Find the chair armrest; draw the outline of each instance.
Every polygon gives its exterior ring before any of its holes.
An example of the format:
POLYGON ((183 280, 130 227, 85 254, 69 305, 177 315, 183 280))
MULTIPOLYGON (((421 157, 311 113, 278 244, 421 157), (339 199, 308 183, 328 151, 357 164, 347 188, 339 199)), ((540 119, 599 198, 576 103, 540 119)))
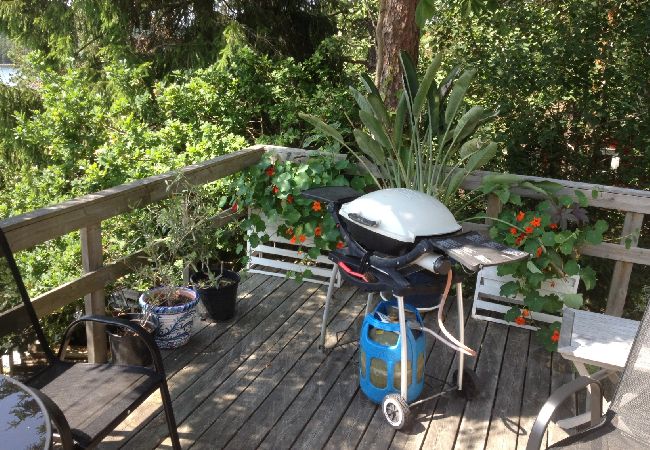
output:
POLYGON ((541 409, 534 423, 527 443, 526 450, 540 450, 543 437, 552 416, 559 406, 572 395, 589 386, 592 388, 591 412, 591 426, 595 426, 602 421, 602 389, 600 381, 590 377, 581 376, 555 390, 548 399, 541 409))
POLYGON ((135 333, 138 337, 144 341, 151 354, 156 371, 164 377, 165 375, 160 351, 153 338, 143 327, 138 324, 128 320, 120 318, 105 316, 92 315, 88 316, 84 316, 74 321, 69 325, 64 334, 64 338, 61 346, 59 350, 59 358, 63 359, 65 355, 65 349, 67 346, 70 338, 69 334, 72 329, 81 323, 88 322, 100 323, 106 325, 111 325, 127 329, 135 333))
POLYGON ((43 405, 46 410, 47 414, 57 430, 61 440, 61 444, 64 450, 69 450, 74 449, 74 443, 70 427, 65 416, 59 407, 46 394, 35 388, 29 386, 30 393, 37 397, 43 405))

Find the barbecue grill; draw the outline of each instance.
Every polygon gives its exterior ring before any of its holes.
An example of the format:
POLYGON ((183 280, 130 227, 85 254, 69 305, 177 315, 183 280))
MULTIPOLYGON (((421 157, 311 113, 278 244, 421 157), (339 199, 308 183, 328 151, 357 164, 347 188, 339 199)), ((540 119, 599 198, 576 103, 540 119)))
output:
POLYGON ((382 189, 365 195, 347 187, 324 187, 304 191, 302 196, 326 203, 345 242, 345 248, 331 251, 328 257, 335 263, 329 283, 321 328, 320 349, 325 352, 326 325, 335 280, 339 271, 345 280, 368 292, 366 311, 368 316, 375 294, 379 293, 382 300, 397 300, 401 361, 408 361, 407 327, 429 334, 459 353, 456 384, 435 395, 407 403, 407 364, 400 364, 400 392, 386 395, 382 401, 382 409, 389 424, 399 430, 409 421, 410 407, 452 392, 458 392, 468 398, 472 397, 478 389, 474 373, 464 368, 464 355, 475 356, 476 352, 464 344, 462 281, 467 273, 477 272, 481 267, 511 262, 527 258, 528 253, 501 245, 474 232, 462 233, 461 227, 446 207, 435 198, 419 192, 406 189, 382 189), (441 315, 452 283, 456 283, 459 337, 455 337, 444 328, 441 315), (421 313, 437 309, 437 321, 441 334, 412 321, 406 321, 405 302, 418 308, 421 313), (455 266, 463 269, 454 271, 455 266))

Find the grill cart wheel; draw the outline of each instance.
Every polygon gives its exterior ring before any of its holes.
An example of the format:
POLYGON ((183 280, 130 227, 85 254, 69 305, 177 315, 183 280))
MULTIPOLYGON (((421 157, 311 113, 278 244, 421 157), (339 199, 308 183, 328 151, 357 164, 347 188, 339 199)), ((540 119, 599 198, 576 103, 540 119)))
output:
POLYGON ((403 428, 410 420, 411 416, 410 408, 400 394, 393 393, 386 396, 382 402, 382 410, 387 421, 393 428, 398 430, 403 428))
MULTIPOLYGON (((474 371, 467 369, 463 369, 463 385, 462 390, 458 390, 457 393, 464 398, 469 401, 474 399, 480 394, 479 387, 479 381, 474 371)), ((455 370, 453 374, 453 379, 457 381, 458 371, 459 370, 455 370)))

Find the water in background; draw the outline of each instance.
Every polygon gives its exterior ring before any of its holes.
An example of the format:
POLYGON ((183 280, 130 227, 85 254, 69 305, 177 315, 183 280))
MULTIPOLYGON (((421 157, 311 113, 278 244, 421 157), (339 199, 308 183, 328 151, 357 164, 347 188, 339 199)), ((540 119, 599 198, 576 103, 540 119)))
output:
POLYGON ((0 83, 5 84, 14 85, 11 80, 18 72, 17 68, 13 65, 0 65, 0 83))

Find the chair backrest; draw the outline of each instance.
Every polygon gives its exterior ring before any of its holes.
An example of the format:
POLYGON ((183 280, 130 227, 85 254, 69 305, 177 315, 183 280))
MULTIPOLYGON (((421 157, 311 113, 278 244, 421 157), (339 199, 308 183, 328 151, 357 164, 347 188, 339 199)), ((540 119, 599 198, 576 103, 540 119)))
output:
MULTIPOLYGON (((21 356, 20 368, 23 369, 25 379, 39 367, 34 362, 44 357, 47 363, 54 363, 55 355, 49 346, 30 299, 8 242, 2 229, 0 229, 0 250, 2 254, 0 261, 0 355, 12 355, 17 350, 21 356), (22 360, 25 356, 29 356, 35 357, 28 361, 22 360)), ((20 372, 16 373, 12 372, 12 376, 22 378, 20 372)))
POLYGON ((613 424, 623 432, 643 442, 650 442, 650 308, 647 308, 632 346, 627 362, 610 408, 616 414, 613 424))

